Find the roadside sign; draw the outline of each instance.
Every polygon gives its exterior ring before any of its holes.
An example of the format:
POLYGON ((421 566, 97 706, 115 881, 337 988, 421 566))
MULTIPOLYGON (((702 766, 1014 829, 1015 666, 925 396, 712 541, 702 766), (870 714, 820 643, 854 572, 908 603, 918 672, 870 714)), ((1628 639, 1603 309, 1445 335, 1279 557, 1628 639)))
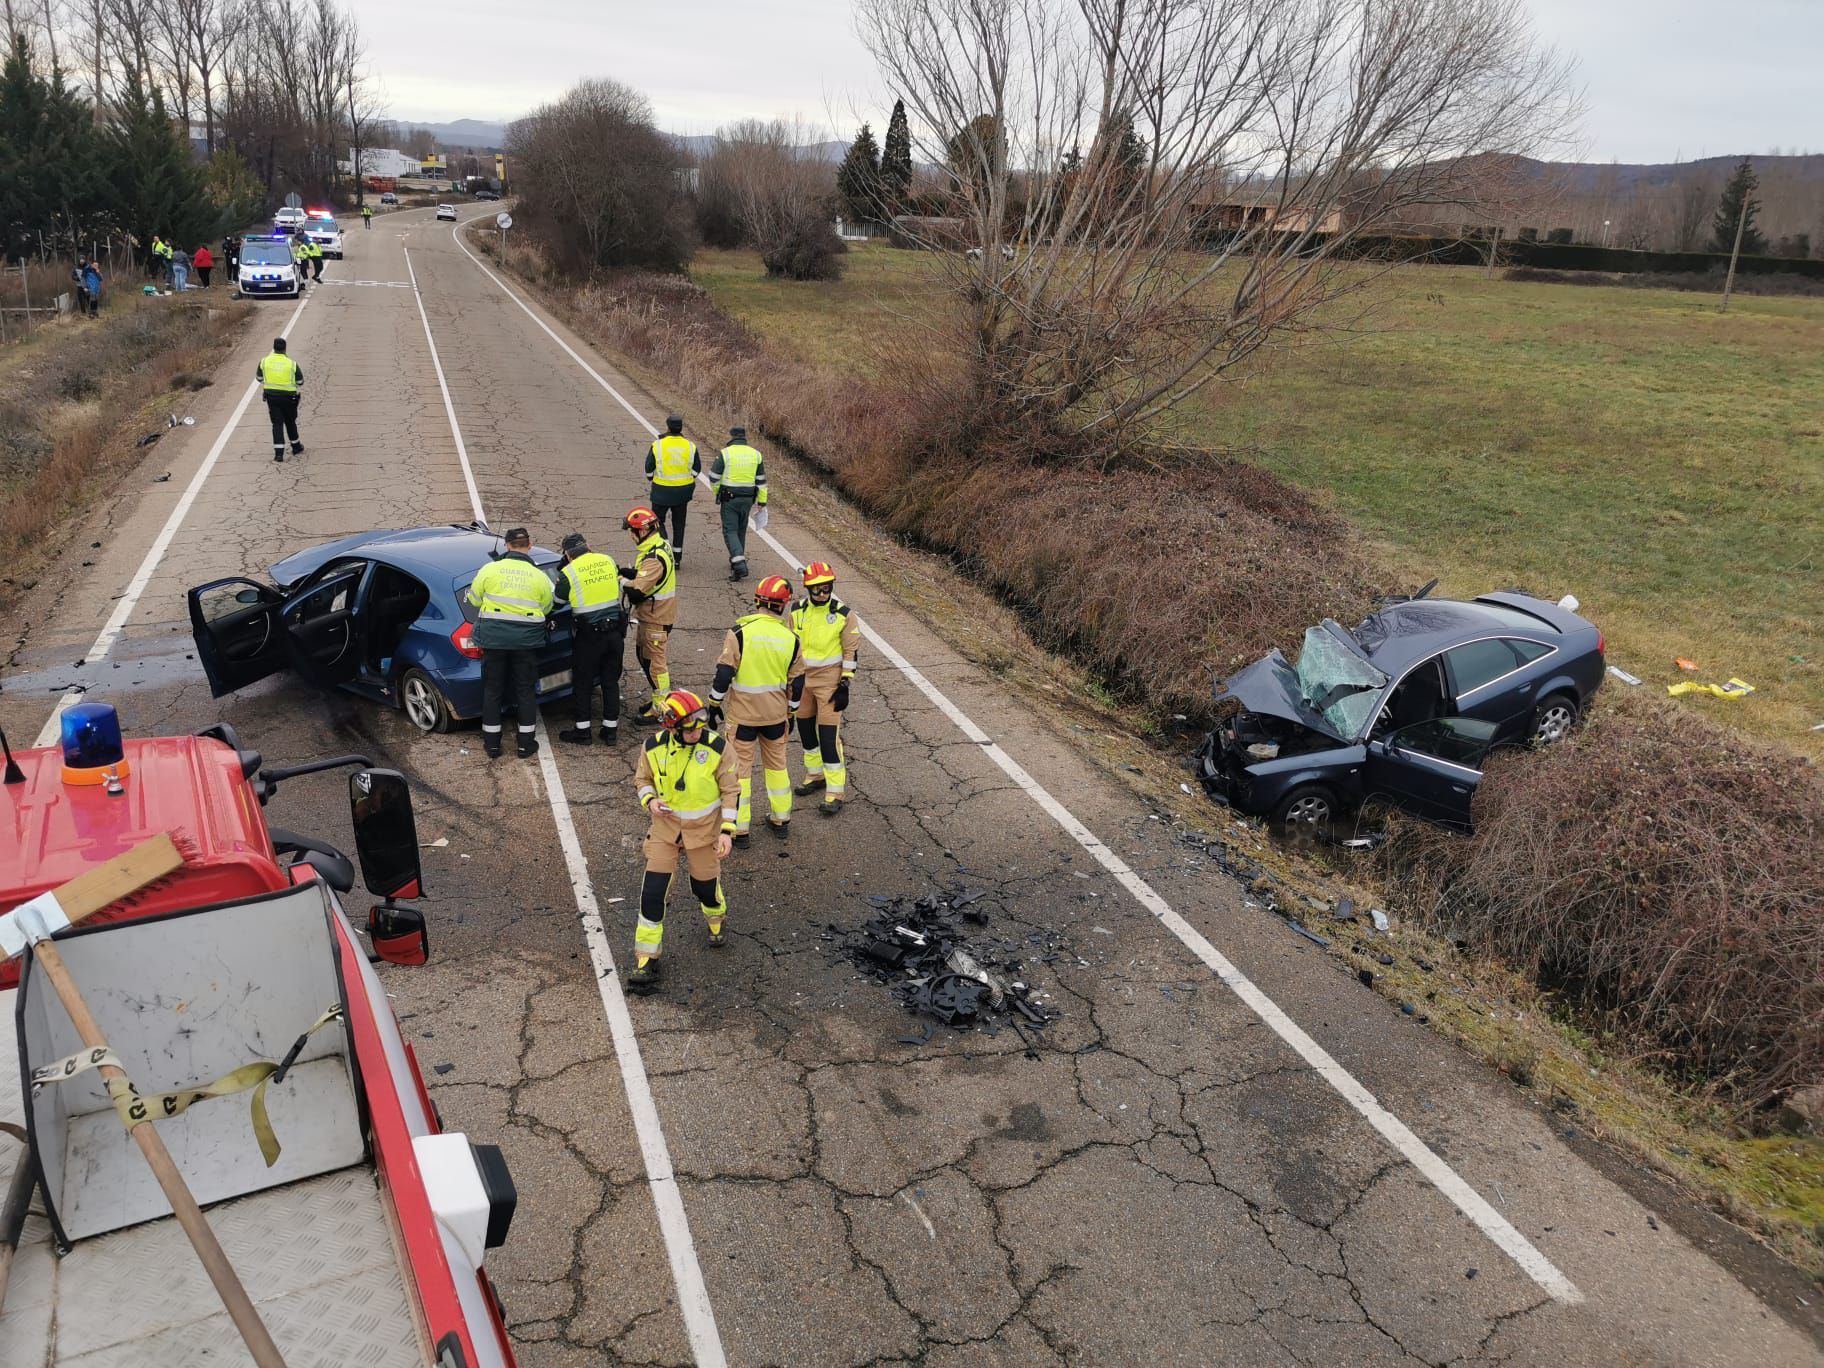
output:
POLYGON ((302 207, 302 198, 298 193, 292 192, 287 195, 285 199, 285 206, 292 208, 298 208, 302 207))
POLYGON ((497 226, 504 231, 512 226, 512 219, 510 214, 503 211, 497 215, 496 220, 497 226))

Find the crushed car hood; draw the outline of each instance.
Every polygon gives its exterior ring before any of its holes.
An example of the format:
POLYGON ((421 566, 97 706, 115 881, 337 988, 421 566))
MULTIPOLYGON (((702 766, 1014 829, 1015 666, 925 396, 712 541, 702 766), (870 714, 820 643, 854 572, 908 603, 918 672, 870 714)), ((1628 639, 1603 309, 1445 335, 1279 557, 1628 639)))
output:
POLYGON ((1233 698, 1251 713, 1283 719, 1339 741, 1346 741, 1316 710, 1304 705, 1296 674, 1279 649, 1267 655, 1216 685, 1215 696, 1218 703, 1233 698))

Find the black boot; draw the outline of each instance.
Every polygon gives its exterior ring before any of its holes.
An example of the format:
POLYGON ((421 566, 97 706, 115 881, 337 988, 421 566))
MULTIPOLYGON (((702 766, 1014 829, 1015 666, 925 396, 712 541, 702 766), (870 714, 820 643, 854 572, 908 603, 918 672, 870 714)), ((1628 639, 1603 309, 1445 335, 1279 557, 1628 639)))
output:
POLYGON ((618 746, 620 729, 616 722, 604 723, 602 731, 602 743, 607 746, 612 747, 618 746))
POLYGON ((300 441, 294 440, 291 444, 291 450, 292 454, 301 454, 304 450, 304 444, 300 441))
POLYGON ((590 725, 583 724, 576 727, 563 729, 558 732, 557 737, 560 741, 586 746, 593 744, 593 731, 590 725))
POLYGON ((285 459, 284 447, 279 446, 274 449, 273 461, 282 463, 285 459))
POLYGON ((502 745, 500 733, 483 733, 483 750, 490 759, 499 758, 502 753, 502 745))
POLYGON ((519 732, 517 754, 520 759, 530 758, 535 755, 540 748, 535 734, 530 732, 519 732))

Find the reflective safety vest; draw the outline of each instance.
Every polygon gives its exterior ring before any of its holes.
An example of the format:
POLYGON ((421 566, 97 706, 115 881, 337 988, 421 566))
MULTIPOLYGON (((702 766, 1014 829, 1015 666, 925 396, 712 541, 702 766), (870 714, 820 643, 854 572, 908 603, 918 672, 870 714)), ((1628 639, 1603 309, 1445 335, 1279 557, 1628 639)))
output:
POLYGON ((304 253, 307 258, 320 258, 323 254, 321 246, 310 239, 306 238, 303 243, 304 253))
POLYGON ((569 586, 569 602, 576 618, 592 620, 604 617, 619 609, 621 593, 619 571, 616 562, 602 553, 586 552, 563 566, 562 573, 569 586))
POLYGON ((152 253, 160 258, 168 260, 174 257, 174 249, 160 238, 155 237, 152 246, 152 253))
POLYGON ((653 777, 653 788, 640 790, 639 799, 644 808, 654 797, 663 801, 680 821, 700 820, 722 811, 722 798, 718 770, 725 747, 725 737, 707 729, 696 745, 687 745, 674 733, 659 733, 644 742, 646 760, 653 777))
POLYGON ((748 615, 738 620, 736 626, 741 645, 741 658, 731 686, 734 691, 754 694, 782 691, 786 688, 798 645, 796 636, 786 624, 771 614, 762 612, 748 615))
POLYGON ((696 447, 690 440, 680 436, 668 434, 657 439, 652 445, 654 457, 654 471, 650 480, 655 486, 690 486, 695 480, 693 466, 696 456, 696 447))
POLYGON ((491 620, 521 624, 544 621, 554 605, 555 597, 551 582, 544 570, 518 555, 510 554, 481 567, 467 593, 468 602, 477 607, 479 621, 491 620))
POLYGON ((665 574, 647 597, 655 602, 675 598, 677 573, 674 555, 663 531, 657 531, 639 544, 636 550, 636 563, 652 556, 660 557, 665 566, 665 574))
POLYGON ((273 352, 263 359, 258 368, 263 388, 266 392, 295 393, 299 391, 299 369, 296 362, 285 353, 273 352))
POLYGON ((843 657, 843 638, 848 626, 849 607, 833 596, 827 604, 819 605, 806 600, 794 607, 791 614, 791 625, 799 639, 805 666, 809 668, 841 664, 845 673, 853 673, 855 662, 843 657))
POLYGON ((738 444, 722 449, 723 473, 719 484, 738 493, 754 491, 759 468, 763 458, 757 450, 747 444, 738 444))

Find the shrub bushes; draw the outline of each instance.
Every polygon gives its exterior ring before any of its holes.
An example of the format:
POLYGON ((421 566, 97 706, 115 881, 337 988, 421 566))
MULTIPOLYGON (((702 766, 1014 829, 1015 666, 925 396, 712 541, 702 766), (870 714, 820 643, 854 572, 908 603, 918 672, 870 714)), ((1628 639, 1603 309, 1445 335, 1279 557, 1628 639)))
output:
POLYGON ((1496 760, 1476 799, 1477 831, 1469 839, 1401 821, 1383 855, 1420 912, 1584 1004, 1662 1044, 1676 1070, 1706 1077, 1738 1105, 1759 1106, 1789 1087, 1824 1079, 1824 788, 1806 760, 1765 750, 1665 703, 1629 693, 1611 697, 1583 733, 1549 751, 1496 760))

